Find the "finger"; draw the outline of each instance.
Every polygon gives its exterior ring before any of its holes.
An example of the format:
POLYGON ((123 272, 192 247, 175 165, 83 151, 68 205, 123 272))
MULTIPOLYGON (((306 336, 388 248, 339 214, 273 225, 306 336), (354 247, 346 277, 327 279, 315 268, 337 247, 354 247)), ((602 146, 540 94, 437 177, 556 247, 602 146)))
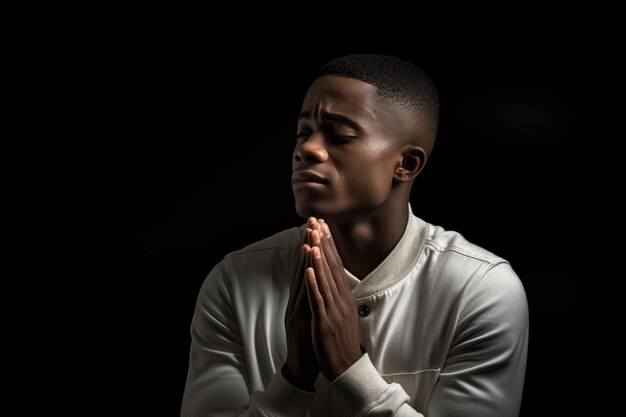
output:
POLYGON ((324 300, 320 292, 314 271, 312 267, 306 268, 306 284, 307 292, 309 300, 310 307, 313 314, 318 320, 326 318, 326 312, 324 304, 324 300))
POLYGON ((327 238, 332 238, 328 224, 322 219, 321 218, 319 222, 323 233, 327 238))
POLYGON ((315 246, 320 246, 321 242, 321 231, 317 228, 313 230, 310 232, 311 241, 309 242, 312 247, 315 246))
POLYGON ((325 225, 325 221, 322 219, 310 218, 312 219, 311 223, 311 227, 313 230, 317 230, 320 234, 320 236, 324 234, 323 228, 322 227, 324 223, 325 225))
POLYGON ((315 224, 313 229, 308 228, 306 229, 308 238, 308 243, 311 247, 315 246, 319 246, 321 243, 320 239, 322 235, 322 232, 320 226, 319 228, 319 224, 315 224))
POLYGON ((332 238, 328 224, 322 219, 319 219, 319 229, 321 236, 324 236, 330 239, 331 238, 332 238))
POLYGON ((321 254, 322 261, 325 275, 328 279, 328 284, 330 288, 331 293, 333 296, 333 301, 338 295, 338 287, 336 281, 342 277, 337 276, 337 272, 343 273, 343 271, 332 270, 329 261, 328 257, 333 255, 328 255, 331 253, 328 244, 324 235, 322 233, 320 240, 321 245, 319 247, 321 254))
POLYGON ((336 260, 334 261, 343 267, 341 259, 337 251, 335 243, 331 232, 329 227, 327 223, 324 223, 322 226, 323 231, 327 239, 332 251, 332 254, 336 260))
POLYGON ((330 287, 329 280, 332 280, 332 277, 328 276, 323 264, 324 261, 319 247, 314 247, 311 251, 313 266, 312 264, 315 273, 315 277, 321 294, 327 306, 332 306, 334 303, 334 298, 330 287))
POLYGON ((329 228, 328 224, 324 223, 322 227, 325 237, 324 241, 322 244, 327 255, 326 257, 333 276, 336 276, 335 282, 336 282, 338 291, 346 291, 351 292, 345 274, 343 263, 340 256, 337 251, 335 243, 329 228))

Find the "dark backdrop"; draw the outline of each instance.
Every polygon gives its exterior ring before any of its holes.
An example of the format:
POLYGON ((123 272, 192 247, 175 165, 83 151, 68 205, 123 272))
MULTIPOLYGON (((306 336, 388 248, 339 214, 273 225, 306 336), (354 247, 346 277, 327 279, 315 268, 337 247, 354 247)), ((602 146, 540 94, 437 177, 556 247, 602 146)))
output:
POLYGON ((102 361, 112 377, 106 392, 112 409, 131 415, 178 415, 188 365, 189 327, 199 286, 214 264, 230 251, 303 221, 295 215, 289 177, 295 118, 314 69, 334 56, 355 52, 395 53, 419 63, 434 79, 441 97, 441 120, 438 140, 430 161, 415 184, 411 200, 414 212, 425 220, 459 232, 472 241, 510 260, 526 288, 530 311, 530 344, 522 416, 561 414, 582 389, 573 384, 583 280, 574 258, 576 232, 568 220, 575 209, 576 162, 574 84, 577 80, 570 51, 557 39, 519 40, 506 46, 460 40, 436 47, 382 42, 288 46, 277 41, 221 48, 180 35, 144 36, 140 33, 125 40, 105 67, 115 96, 110 109, 112 132, 105 140, 106 169, 104 226, 105 284, 109 301, 102 341, 107 352, 102 361))

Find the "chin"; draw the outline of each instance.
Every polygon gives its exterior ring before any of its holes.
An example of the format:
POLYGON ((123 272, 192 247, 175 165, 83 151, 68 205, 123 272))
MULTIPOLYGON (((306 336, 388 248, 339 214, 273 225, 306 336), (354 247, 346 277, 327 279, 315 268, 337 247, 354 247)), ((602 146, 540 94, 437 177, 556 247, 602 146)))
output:
POLYGON ((296 204, 295 208, 296 212, 301 218, 306 219, 307 219, 312 216, 314 217, 318 217, 319 215, 318 211, 311 210, 311 207, 303 205, 296 204))
POLYGON ((296 199, 295 208, 297 214, 304 219, 308 219, 310 217, 322 218, 323 219, 327 217, 330 211, 326 210, 318 204, 311 203, 310 201, 306 201, 298 202, 296 199))

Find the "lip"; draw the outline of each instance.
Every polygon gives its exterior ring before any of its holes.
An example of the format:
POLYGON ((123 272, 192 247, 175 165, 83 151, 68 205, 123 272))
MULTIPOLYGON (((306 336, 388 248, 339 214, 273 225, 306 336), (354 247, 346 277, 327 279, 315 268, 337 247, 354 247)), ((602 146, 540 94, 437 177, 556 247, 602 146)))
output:
POLYGON ((292 175, 292 185, 294 189, 309 188, 317 188, 326 186, 329 182, 326 178, 319 174, 315 172, 311 171, 299 170, 295 170, 292 175))

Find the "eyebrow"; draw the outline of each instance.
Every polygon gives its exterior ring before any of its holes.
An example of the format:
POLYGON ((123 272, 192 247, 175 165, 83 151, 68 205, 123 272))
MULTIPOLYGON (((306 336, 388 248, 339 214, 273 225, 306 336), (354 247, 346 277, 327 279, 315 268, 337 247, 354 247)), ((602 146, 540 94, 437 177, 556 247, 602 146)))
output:
MULTIPOLYGON (((323 112, 321 116, 322 120, 327 121, 340 122, 348 125, 357 130, 361 131, 362 127, 355 121, 347 117, 340 114, 335 113, 323 112)), ((311 111, 303 111, 297 118, 298 121, 302 119, 307 119, 311 117, 311 111)))

